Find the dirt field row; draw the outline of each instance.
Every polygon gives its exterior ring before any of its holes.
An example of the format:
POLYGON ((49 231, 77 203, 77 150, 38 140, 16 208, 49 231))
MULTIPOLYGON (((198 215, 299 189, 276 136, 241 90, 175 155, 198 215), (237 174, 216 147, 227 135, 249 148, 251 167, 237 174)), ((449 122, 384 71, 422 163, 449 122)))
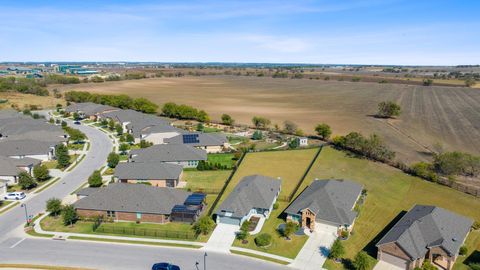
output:
POLYGON ((125 93, 135 97, 145 97, 160 104, 170 101, 188 104, 205 110, 214 118, 219 120, 221 113, 229 113, 240 123, 250 124, 252 116, 257 115, 268 117, 275 123, 282 125, 284 120, 295 121, 306 133, 313 133, 313 128, 317 123, 324 122, 331 125, 335 134, 344 134, 354 130, 367 134, 374 132, 379 133, 397 153, 398 158, 407 163, 427 158, 426 152, 436 143, 441 143, 446 150, 460 150, 480 154, 480 91, 476 89, 457 87, 430 87, 394 84, 384 84, 360 82, 282 79, 228 76, 198 77, 165 78, 63 86, 55 88, 63 90, 84 90, 94 92, 118 94, 125 93), (386 121, 373 118, 378 103, 385 100, 394 100, 401 104, 403 112, 399 119, 386 121))

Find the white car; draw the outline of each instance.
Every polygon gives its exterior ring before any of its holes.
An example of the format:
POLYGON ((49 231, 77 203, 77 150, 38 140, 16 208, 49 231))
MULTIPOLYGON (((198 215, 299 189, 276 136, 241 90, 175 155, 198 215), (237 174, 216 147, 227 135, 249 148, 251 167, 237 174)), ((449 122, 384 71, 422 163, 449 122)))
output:
POLYGON ((23 192, 13 192, 5 194, 4 199, 7 200, 20 200, 25 198, 26 196, 27 195, 23 192))

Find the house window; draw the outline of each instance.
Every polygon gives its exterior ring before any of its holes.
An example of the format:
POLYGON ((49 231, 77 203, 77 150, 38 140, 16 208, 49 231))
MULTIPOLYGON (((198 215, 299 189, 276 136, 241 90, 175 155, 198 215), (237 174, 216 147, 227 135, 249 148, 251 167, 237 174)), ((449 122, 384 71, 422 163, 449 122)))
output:
POLYGON ((111 218, 115 218, 116 216, 116 212, 114 211, 107 211, 107 217, 111 218))
POLYGON ((138 221, 139 220, 142 218, 142 213, 136 213, 136 217, 138 221))

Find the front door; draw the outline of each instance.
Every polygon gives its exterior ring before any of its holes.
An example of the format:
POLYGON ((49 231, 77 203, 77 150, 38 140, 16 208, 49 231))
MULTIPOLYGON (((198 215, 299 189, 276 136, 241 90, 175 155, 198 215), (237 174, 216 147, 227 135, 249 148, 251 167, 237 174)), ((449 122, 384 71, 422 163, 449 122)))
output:
POLYGON ((310 229, 311 229, 311 218, 310 217, 306 217, 306 227, 310 229))

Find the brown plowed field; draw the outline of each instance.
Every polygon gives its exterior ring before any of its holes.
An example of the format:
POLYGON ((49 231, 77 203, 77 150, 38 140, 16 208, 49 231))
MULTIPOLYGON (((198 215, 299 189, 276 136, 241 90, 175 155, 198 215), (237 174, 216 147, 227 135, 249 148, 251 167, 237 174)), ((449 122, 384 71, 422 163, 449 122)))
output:
POLYGON ((295 121, 306 133, 313 133, 313 128, 317 123, 324 122, 331 125, 335 134, 344 134, 351 131, 359 131, 365 134, 373 132, 380 134, 397 154, 398 159, 410 163, 428 157, 424 153, 435 143, 441 143, 446 150, 460 150, 480 154, 480 90, 460 87, 428 87, 408 85, 337 81, 281 79, 227 76, 163 78, 62 86, 56 88, 66 90, 82 90, 94 92, 117 94, 123 93, 136 97, 145 97, 160 104, 170 101, 188 104, 206 110, 214 119, 218 119, 222 113, 229 113, 240 123, 249 123, 253 115, 269 117, 273 123, 282 124, 284 120, 295 121), (377 104, 385 100, 393 100, 401 104, 403 112, 399 119, 386 121, 370 117, 376 112, 377 104))

